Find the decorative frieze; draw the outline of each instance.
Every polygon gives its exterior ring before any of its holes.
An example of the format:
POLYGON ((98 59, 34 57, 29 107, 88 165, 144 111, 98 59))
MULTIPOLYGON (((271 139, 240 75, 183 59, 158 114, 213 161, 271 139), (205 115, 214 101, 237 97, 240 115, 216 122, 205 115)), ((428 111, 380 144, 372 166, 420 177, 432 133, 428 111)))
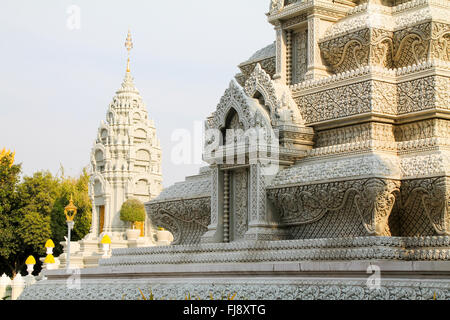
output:
POLYGON ((372 176, 392 178, 397 179, 401 177, 400 161, 396 155, 386 154, 362 154, 362 155, 343 157, 337 157, 330 159, 305 161, 301 160, 295 165, 280 171, 271 184, 272 187, 294 184, 312 183, 315 182, 341 180, 345 179, 350 180, 363 176, 372 176))
MULTIPOLYGON (((297 226, 310 223, 310 227, 298 227, 291 230, 293 237, 308 237, 315 238, 328 237, 336 231, 341 232, 340 225, 344 228, 348 228, 350 224, 354 225, 356 216, 352 217, 352 222, 343 223, 339 220, 345 221, 350 213, 356 211, 367 233, 374 235, 423 236, 438 235, 450 235, 450 179, 442 177, 399 181, 395 180, 371 179, 347 181, 285 187, 268 189, 268 196, 279 209, 282 226, 297 226), (390 220, 390 216, 395 204, 398 210, 390 220), (333 231, 324 226, 333 226, 333 231)), ((350 234, 339 233, 335 236, 360 236, 364 234, 354 234, 356 229, 349 229, 350 234)))
MULTIPOLYGON (((388 68, 398 68, 419 64, 430 59, 439 59, 443 61, 450 61, 450 51, 447 45, 450 38, 450 25, 443 22, 431 21, 438 11, 428 8, 421 14, 421 10, 406 15, 402 14, 394 18, 389 12, 378 12, 383 6, 372 5, 366 6, 361 10, 368 10, 363 14, 346 18, 333 25, 329 28, 319 44, 323 58, 335 73, 356 69, 368 65, 376 65, 388 68)), ((445 12, 445 8, 440 11, 445 12)))
MULTIPOLYGON (((268 190, 268 196, 280 211, 281 225, 290 226, 313 223, 319 220, 326 214, 333 214, 332 212, 340 211, 350 200, 350 203, 354 202, 354 207, 359 215, 359 222, 364 226, 367 235, 390 235, 388 220, 395 201, 395 193, 399 191, 400 183, 396 181, 377 179, 365 179, 348 181, 296 186, 268 190)), ((321 234, 320 232, 314 235, 315 238, 328 237, 330 234, 321 234)), ((333 227, 338 227, 335 223, 333 227)), ((353 221, 353 224, 358 222, 353 221)))
POLYGON ((426 23, 406 28, 395 32, 393 40, 395 54, 394 58, 397 67, 402 67, 422 62, 428 58, 429 44, 429 40, 431 33, 431 23, 426 23))
POLYGON ((322 90, 331 85, 337 86, 339 82, 359 82, 365 80, 368 76, 377 77, 383 77, 395 81, 396 77, 405 76, 411 77, 416 73, 427 70, 432 72, 436 68, 445 72, 446 71, 450 70, 450 63, 439 60, 429 60, 418 64, 401 68, 392 69, 388 69, 377 66, 368 66, 332 75, 328 77, 315 80, 307 80, 291 86, 294 96, 306 89, 310 90, 313 89, 322 90))
POLYGON ((446 45, 450 38, 450 24, 434 22, 427 22, 420 24, 411 26, 401 30, 394 32, 393 44, 394 46, 394 59, 396 67, 402 67, 417 64, 428 59, 440 59, 443 61, 450 61, 450 50, 446 45))
POLYGON ((449 236, 387 237, 381 236, 379 237, 344 237, 328 239, 324 238, 272 241, 241 241, 226 243, 215 243, 142 248, 114 249, 111 258, 100 260, 100 266, 107 267, 118 267, 123 266, 163 264, 226 263, 233 261, 240 263, 244 262, 253 263, 292 261, 298 262, 312 260, 365 260, 369 259, 376 260, 422 260, 426 261, 439 260, 450 260, 450 240, 449 236))
POLYGON ((214 280, 203 280, 199 282, 180 281, 173 283, 145 280, 117 280, 107 283, 103 281, 84 281, 83 290, 69 290, 66 281, 59 282, 36 284, 26 289, 19 299, 27 300, 137 300, 142 298, 139 288, 147 295, 147 288, 150 288, 155 300, 166 300, 170 299, 185 300, 187 296, 196 297, 201 300, 207 300, 236 294, 235 300, 256 300, 260 301, 269 300, 450 300, 450 286, 447 281, 432 280, 422 281, 417 280, 409 281, 387 280, 383 278, 380 283, 380 288, 372 288, 367 285, 367 279, 339 280, 320 279, 276 280, 241 279, 232 281, 214 280))
POLYGON ((442 119, 428 119, 430 120, 418 121, 414 122, 395 126, 394 132, 396 141, 406 141, 423 139, 434 138, 432 137, 449 138, 450 136, 450 121, 442 119))
POLYGON ((307 14, 305 13, 303 13, 292 18, 284 20, 281 25, 283 29, 288 29, 299 24, 304 22, 307 21, 307 14))
POLYGON ((390 124, 379 123, 375 122, 369 122, 371 123, 366 123, 326 130, 318 132, 316 141, 315 148, 319 148, 344 144, 361 143, 369 140, 374 141, 391 142, 395 141, 394 134, 394 126, 390 124))
POLYGON ((405 178, 412 178, 432 176, 447 175, 450 169, 450 152, 446 151, 440 151, 442 152, 427 153, 415 155, 411 155, 403 156, 400 161, 401 165, 402 175, 405 178))
POLYGON ((389 115, 401 115, 414 112, 437 108, 450 110, 450 94, 447 88, 450 87, 450 78, 438 76, 430 76, 402 82, 396 85, 388 82, 372 80, 360 82, 339 87, 333 87, 313 93, 298 96, 294 98, 306 123, 312 123, 341 118, 364 113, 373 112, 389 115))
POLYGON ((393 54, 392 41, 393 33, 387 30, 372 28, 374 29, 363 29, 334 38, 320 43, 320 49, 325 60, 332 69, 336 73, 357 69, 369 65, 375 65, 387 68, 393 68, 393 54))
POLYGON ((370 99, 371 100, 372 81, 366 81, 314 93, 294 98, 306 123, 312 123, 326 120, 335 119, 362 113, 367 113, 371 111, 370 99))
POLYGON ((372 81, 372 87, 371 98, 372 112, 384 114, 389 115, 394 115, 398 113, 397 90, 397 86, 391 83, 380 81, 372 81))
MULTIPOLYGON (((343 207, 348 198, 356 189, 352 188, 355 182, 331 182, 333 183, 321 184, 307 185, 269 189, 267 193, 269 198, 279 210, 280 219, 280 223, 285 226, 289 226, 312 223, 320 219, 329 211, 333 211, 338 210, 343 207)), ((325 235, 317 235, 318 238, 325 235)))

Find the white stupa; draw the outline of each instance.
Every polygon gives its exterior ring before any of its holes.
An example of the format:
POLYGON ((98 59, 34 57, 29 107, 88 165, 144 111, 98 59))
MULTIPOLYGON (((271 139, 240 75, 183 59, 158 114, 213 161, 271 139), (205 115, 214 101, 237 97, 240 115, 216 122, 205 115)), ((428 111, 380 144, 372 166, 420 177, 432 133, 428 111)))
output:
MULTIPOLYGON (((120 220, 120 210, 123 203, 130 198, 136 198, 143 202, 147 202, 159 195, 162 189, 161 159, 162 155, 153 120, 149 119, 147 110, 142 98, 135 86, 130 71, 130 62, 129 53, 133 46, 129 31, 125 45, 128 51, 128 57, 127 68, 124 80, 108 108, 105 121, 101 122, 91 154, 91 175, 89 183, 89 195, 92 202, 92 220, 90 232, 84 239, 71 245, 71 260, 70 265, 81 267, 94 266, 103 253, 100 241, 104 235, 108 234, 111 239, 111 248, 119 248, 149 246, 154 245, 154 232, 147 217, 145 222, 136 224, 140 231, 136 237, 131 237, 130 224, 120 220)), ((60 258, 62 268, 65 263, 64 253, 60 258)))

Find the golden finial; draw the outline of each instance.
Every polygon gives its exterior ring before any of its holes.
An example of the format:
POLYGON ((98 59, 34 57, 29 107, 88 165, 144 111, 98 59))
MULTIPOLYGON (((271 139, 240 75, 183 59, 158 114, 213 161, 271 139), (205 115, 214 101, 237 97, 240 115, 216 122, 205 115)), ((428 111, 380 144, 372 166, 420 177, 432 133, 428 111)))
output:
POLYGON ((133 44, 131 35, 131 31, 129 29, 128 32, 126 40, 125 45, 125 46, 128 52, 127 68, 127 72, 130 72, 130 52, 132 48, 133 50, 133 44))

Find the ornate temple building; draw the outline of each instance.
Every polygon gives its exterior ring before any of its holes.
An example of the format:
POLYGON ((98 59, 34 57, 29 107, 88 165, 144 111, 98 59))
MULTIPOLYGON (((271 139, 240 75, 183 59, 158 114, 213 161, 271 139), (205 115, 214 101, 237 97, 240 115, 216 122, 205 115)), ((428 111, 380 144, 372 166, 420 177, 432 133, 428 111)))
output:
MULTIPOLYGON (((148 217, 145 222, 135 223, 142 230, 139 239, 127 239, 126 229, 130 229, 129 223, 120 220, 120 210, 123 203, 127 200, 133 198, 138 199, 144 203, 158 196, 162 189, 161 157, 162 153, 153 120, 149 118, 147 109, 133 81, 130 70, 130 59, 128 55, 127 71, 121 86, 117 92, 108 108, 106 115, 106 121, 101 122, 91 154, 91 175, 89 183, 89 194, 92 204, 92 220, 90 233, 81 241, 72 244, 71 264, 81 267, 95 266, 103 253, 100 242, 103 235, 108 234, 112 240, 111 248, 121 248, 147 246, 154 245, 153 230, 148 217)), ((130 33, 125 44, 129 53, 133 46, 130 33)), ((64 268, 65 258, 63 254, 60 259, 64 268)))
MULTIPOLYGON (((92 234, 97 236, 103 233, 111 234, 115 237, 121 238, 127 226, 120 220, 119 212, 123 203, 128 199, 135 198, 143 202, 147 202, 159 195, 162 189, 162 182, 161 161, 162 153, 153 120, 149 118, 146 106, 134 84, 129 65, 130 61, 128 58, 127 70, 121 87, 117 92, 107 111, 106 120, 101 122, 91 154, 91 162, 92 174, 89 186, 91 200, 93 204, 92 234)), ((150 228, 148 219, 141 227, 143 236, 148 235, 150 228)), ((132 47, 130 32, 126 44, 129 51, 132 47)))
POLYGON ((227 146, 216 143, 221 139, 206 139, 205 145, 210 147, 204 158, 211 166, 194 183, 192 179, 186 181, 190 195, 180 191, 180 186, 166 189, 159 199, 146 204, 152 221, 173 231, 178 243, 225 242, 242 239, 251 240, 303 239, 378 236, 450 236, 449 196, 450 192, 449 167, 450 162, 449 89, 450 34, 448 1, 272 1, 268 18, 276 29, 276 41, 238 66, 243 71, 236 76, 239 85, 232 81, 212 116, 207 119, 206 127, 220 133, 227 129, 240 128, 245 132, 253 128, 263 128, 267 131, 277 131, 279 136, 278 157, 279 171, 267 176, 260 171, 268 164, 264 157, 257 156, 249 160, 249 145, 242 144, 247 162, 230 164, 224 160, 227 146), (181 201, 187 209, 190 202, 198 202, 201 194, 203 206, 194 205, 195 210, 181 210, 174 204, 181 201))
POLYGON ((208 164, 199 173, 162 191, 158 197, 145 204, 151 222, 172 232, 175 241, 169 247, 116 249, 109 259, 100 260, 100 268, 83 270, 82 274, 91 278, 79 292, 66 290, 58 281, 62 276, 62 271, 48 271, 47 280, 28 289, 22 297, 61 298, 67 295, 73 298, 99 298, 106 287, 115 289, 105 299, 139 297, 138 287, 151 286, 154 295, 183 299, 187 291, 200 297, 219 296, 224 292, 237 292, 238 299, 450 299, 450 2, 443 0, 271 0, 268 20, 275 28, 275 42, 257 52, 239 66, 241 72, 231 82, 213 113, 205 121, 204 159, 208 164), (114 278, 105 284, 106 274, 114 273, 114 278))

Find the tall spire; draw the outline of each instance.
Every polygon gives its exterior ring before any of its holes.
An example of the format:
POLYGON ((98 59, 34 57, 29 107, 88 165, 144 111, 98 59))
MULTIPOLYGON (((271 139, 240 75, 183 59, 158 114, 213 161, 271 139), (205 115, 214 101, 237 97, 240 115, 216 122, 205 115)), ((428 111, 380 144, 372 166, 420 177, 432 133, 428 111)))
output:
POLYGON ((129 93, 139 94, 138 90, 135 87, 130 71, 130 52, 132 48, 133 50, 133 44, 130 30, 128 30, 128 32, 127 37, 125 42, 125 46, 128 52, 127 67, 125 77, 121 87, 116 93, 118 94, 129 93))
POLYGON ((131 72, 130 71, 130 52, 132 48, 133 50, 133 44, 130 30, 128 30, 127 38, 126 39, 125 46, 128 52, 127 69, 127 73, 131 72))

